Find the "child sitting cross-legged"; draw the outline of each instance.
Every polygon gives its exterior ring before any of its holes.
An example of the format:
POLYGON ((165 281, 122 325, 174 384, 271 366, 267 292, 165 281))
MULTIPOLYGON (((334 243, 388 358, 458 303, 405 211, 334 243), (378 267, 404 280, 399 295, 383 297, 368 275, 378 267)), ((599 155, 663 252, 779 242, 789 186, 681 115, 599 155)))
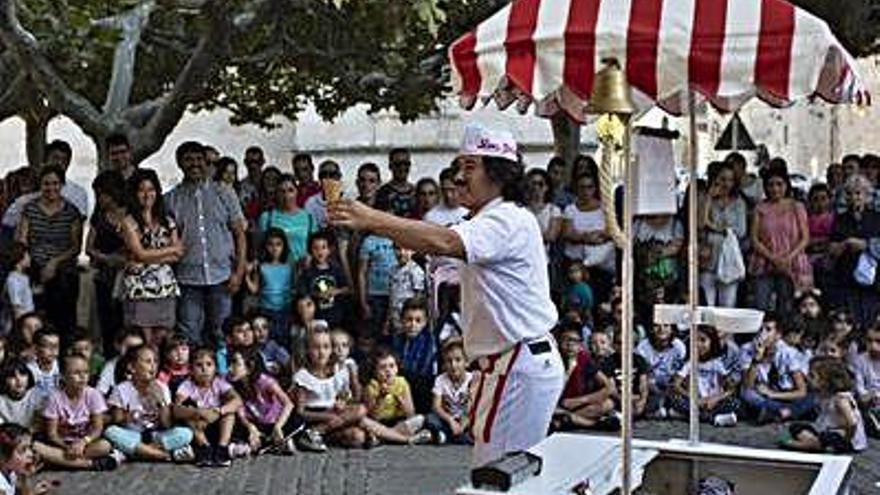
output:
POLYGON ((649 396, 646 411, 649 415, 653 414, 661 418, 666 417, 665 401, 672 393, 671 389, 673 378, 682 366, 686 355, 686 350, 682 341, 673 335, 672 325, 655 324, 648 337, 637 344, 636 353, 642 356, 647 362, 650 367, 648 378, 649 386, 649 396))
POLYGON ((180 385, 175 395, 173 412, 176 419, 185 423, 193 430, 193 440, 196 464, 202 467, 214 466, 226 467, 232 464, 229 448, 237 411, 242 405, 241 399, 229 383, 218 375, 214 353, 210 348, 199 348, 192 354, 191 371, 190 377, 180 385))
MULTIPOLYGON (((253 331, 255 344, 260 356, 263 361, 266 372, 276 377, 280 376, 284 374, 288 376, 290 369, 290 353, 270 335, 271 325, 271 321, 269 317, 261 311, 257 311, 249 316, 250 325, 253 331)), ((289 339, 289 333, 286 328, 284 333, 287 339, 289 339)))
POLYGON ((176 393, 178 387, 189 377, 190 349, 189 341, 185 334, 177 333, 167 338, 162 346, 159 372, 157 376, 158 380, 167 385, 172 395, 176 393))
MULTIPOLYGON (((717 426, 733 426, 738 422, 737 413, 741 404, 736 394, 736 385, 724 363, 721 339, 713 327, 703 325, 698 328, 697 343, 699 363, 697 369, 697 375, 700 421, 711 422, 717 426)), ((691 371, 690 362, 686 362, 673 378, 673 392, 669 398, 671 413, 682 418, 687 417, 690 408, 688 385, 691 371)))
POLYGON ((566 322, 559 326, 554 333, 566 371, 566 380, 561 397, 553 416, 552 427, 555 431, 561 431, 580 428, 586 428, 613 431, 619 430, 620 423, 614 411, 614 402, 611 397, 613 386, 611 380, 602 372, 596 359, 585 349, 581 336, 580 326, 573 322, 566 322))
POLYGON ((227 376, 242 399, 243 405, 238 414, 238 421, 232 436, 238 441, 246 442, 254 454, 263 451, 285 454, 292 454, 296 451, 294 437, 304 429, 304 421, 296 414, 293 402, 274 378, 265 371, 261 357, 255 350, 234 350, 230 356, 229 372, 227 376))
POLYGON ((436 432, 438 443, 446 443, 466 444, 473 443, 468 430, 469 424, 469 408, 477 381, 474 377, 474 373, 467 370, 467 361, 464 351, 462 339, 457 337, 451 337, 445 341, 441 349, 443 373, 437 376, 434 385, 432 411, 427 417, 428 426, 431 430, 436 432))
POLYGON ((858 402, 863 412, 869 435, 876 437, 880 435, 880 323, 876 323, 867 329, 864 337, 865 351, 850 358, 849 366, 854 376, 854 388, 858 402))
POLYGON ((364 394, 369 416, 380 425, 373 425, 370 421, 366 422, 367 429, 380 440, 391 443, 423 444, 432 441, 432 433, 423 427, 425 423, 425 416, 416 413, 410 389, 406 379, 398 374, 397 360, 394 354, 386 347, 380 347, 375 350, 371 360, 373 376, 365 388, 364 394))
POLYGON ((61 371, 62 377, 60 386, 49 395, 43 414, 47 443, 65 450, 65 455, 68 459, 81 461, 79 469, 114 470, 124 458, 121 453, 113 450, 111 444, 102 438, 104 427, 104 416, 107 411, 107 405, 102 395, 95 389, 89 386, 88 361, 78 354, 69 354, 62 359, 61 371))
POLYGON ((105 436, 115 448, 123 452, 127 457, 156 461, 190 462, 195 458, 190 443, 194 435, 189 428, 172 425, 172 400, 168 386, 157 378, 158 360, 155 352, 150 346, 142 345, 130 349, 118 364, 128 370, 129 379, 116 385, 107 401, 110 408, 111 425, 105 432, 105 436))
POLYGON ((867 439, 861 414, 852 391, 852 381, 845 365, 841 360, 829 357, 819 357, 813 359, 810 364, 809 380, 818 393, 819 413, 815 423, 794 423, 789 426, 789 436, 784 437, 780 442, 783 447, 799 450, 815 452, 826 452, 838 454, 862 451, 867 448, 867 439))
POLYGON ((801 353, 783 342, 783 321, 772 313, 766 313, 761 331, 754 341, 743 346, 741 350, 744 375, 741 392, 741 399, 754 413, 759 424, 777 420, 799 419, 812 412, 815 402, 807 387, 806 377, 807 371, 801 353))

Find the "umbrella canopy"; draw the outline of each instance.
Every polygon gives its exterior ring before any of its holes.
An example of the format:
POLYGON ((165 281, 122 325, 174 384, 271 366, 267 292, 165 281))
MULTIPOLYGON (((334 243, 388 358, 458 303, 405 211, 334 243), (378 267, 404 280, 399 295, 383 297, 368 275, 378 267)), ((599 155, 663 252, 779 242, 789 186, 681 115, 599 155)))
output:
POLYGON ((516 102, 521 111, 536 102, 538 115, 548 116, 562 110, 581 122, 596 72, 605 58, 618 59, 636 93, 656 103, 670 113, 680 114, 688 89, 698 92, 721 111, 734 111, 755 95, 773 106, 783 106, 801 98, 817 96, 833 103, 870 104, 870 96, 856 70, 854 61, 822 20, 782 0, 515 0, 452 44, 450 51, 454 89, 468 109, 480 98, 494 97, 502 108, 516 102))

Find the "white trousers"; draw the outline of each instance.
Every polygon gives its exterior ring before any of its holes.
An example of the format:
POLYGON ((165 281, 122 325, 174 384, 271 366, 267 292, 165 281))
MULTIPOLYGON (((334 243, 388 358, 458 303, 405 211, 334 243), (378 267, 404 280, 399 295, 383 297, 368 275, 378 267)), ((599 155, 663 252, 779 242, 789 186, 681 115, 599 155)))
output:
POLYGON ((550 350, 537 354, 528 344, 520 343, 504 353, 481 358, 479 362, 481 372, 477 389, 472 401, 470 415, 471 432, 476 443, 473 450, 472 467, 478 467, 501 457, 506 453, 528 449, 541 441, 546 437, 555 407, 561 395, 564 383, 564 368, 553 338, 547 337, 546 342, 550 344, 550 350))
POLYGON ((738 282, 727 284, 720 282, 715 274, 710 272, 701 272, 699 276, 700 285, 703 290, 706 300, 708 306, 729 307, 735 307, 736 305, 738 282))

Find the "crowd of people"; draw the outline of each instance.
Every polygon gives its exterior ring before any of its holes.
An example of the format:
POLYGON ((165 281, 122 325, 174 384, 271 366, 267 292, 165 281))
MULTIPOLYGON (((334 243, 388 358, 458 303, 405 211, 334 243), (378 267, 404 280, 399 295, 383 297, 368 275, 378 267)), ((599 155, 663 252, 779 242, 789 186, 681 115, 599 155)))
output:
MULTIPOLYGON (((65 176, 73 154, 68 143, 56 140, 47 146, 44 167, 19 169, 5 176, 0 193, 3 290, 0 323, 0 471, 26 476, 36 461, 21 452, 32 448, 46 465, 74 469, 112 470, 124 460, 194 462, 201 466, 228 466, 236 457, 327 451, 328 445, 356 448, 382 444, 470 443, 473 395, 481 376, 471 368, 462 339, 458 260, 415 252, 375 233, 349 231, 329 224, 322 180, 343 180, 343 168, 330 159, 316 165, 308 153, 293 156, 292 173, 268 164, 260 147, 247 148, 242 160, 246 173, 240 174, 237 160, 201 143, 185 142, 175 150, 183 181, 165 192, 155 171, 134 165, 125 136, 108 138, 109 165, 92 183, 96 205, 90 212, 86 190, 65 176), (83 246, 90 261, 99 329, 77 327, 81 267, 77 264, 83 246)), ((727 428, 746 418, 757 423, 788 422, 780 442, 786 448, 849 453, 867 448, 866 435, 880 434, 880 308, 876 272, 880 248, 879 156, 847 156, 807 191, 793 190, 786 161, 776 157, 749 174, 744 156, 734 153, 708 165, 706 178, 695 181, 700 206, 698 240, 701 299, 708 305, 757 307, 766 313, 758 335, 726 335, 708 326, 698 328, 700 419, 727 428), (730 277, 731 240, 746 269, 730 277)), ((550 429, 618 430, 622 386, 632 387, 636 418, 687 418, 687 329, 652 323, 653 304, 685 299, 687 224, 681 211, 634 219, 636 294, 635 376, 632 384, 621 384, 619 256, 598 190, 599 174, 593 158, 580 155, 569 169, 561 158, 528 170, 522 179, 521 204, 533 213, 544 238, 552 296, 560 317, 553 331, 568 377, 550 429)), ((396 215, 452 227, 470 213, 459 202, 467 192, 455 162, 434 177, 410 181, 410 150, 396 147, 388 154, 389 179, 376 163, 363 163, 355 169, 356 200, 396 215)))

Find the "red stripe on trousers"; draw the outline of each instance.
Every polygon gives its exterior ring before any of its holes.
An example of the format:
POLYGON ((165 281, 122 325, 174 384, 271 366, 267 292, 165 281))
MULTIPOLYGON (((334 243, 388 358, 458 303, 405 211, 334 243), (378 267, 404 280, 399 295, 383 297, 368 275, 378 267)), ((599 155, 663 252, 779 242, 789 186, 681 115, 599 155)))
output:
POLYGON ((791 52, 795 26, 795 10, 793 6, 785 2, 777 0, 762 0, 760 32, 759 36, 754 78, 756 86, 762 90, 782 99, 788 100, 792 56, 791 52))
POLYGON ((713 96, 717 95, 720 83, 721 62, 724 44, 727 7, 728 0, 696 0, 695 7, 688 67, 690 86, 708 96, 713 96))
POLYGON ((494 369, 496 362, 500 358, 501 354, 495 354, 493 355, 487 356, 488 364, 485 370, 480 369, 480 382, 475 397, 471 404, 469 415, 470 419, 470 426, 473 437, 476 437, 476 431, 473 430, 476 423, 476 411, 482 396, 485 383, 485 377, 487 373, 491 373, 494 369))
POLYGON ((453 62, 461 77, 462 84, 461 93, 465 95, 474 95, 478 93, 481 85, 481 77, 477 63, 477 56, 475 51, 477 39, 475 30, 463 36, 452 45, 451 50, 453 62))
POLYGON ((600 4, 600 0, 571 0, 566 28, 564 34, 565 48, 563 76, 564 85, 578 97, 584 100, 588 100, 592 90, 595 67, 595 30, 597 22, 600 4))
POLYGON ((519 354, 522 344, 519 343, 514 347, 512 356, 503 374, 499 376, 498 383, 495 389, 493 399, 483 432, 483 441, 487 444, 490 440, 491 431, 501 399, 502 394, 509 374, 519 354))
POLYGON ((663 0, 632 0, 627 38, 627 65, 626 69, 627 79, 633 87, 637 88, 653 99, 657 94, 657 73, 656 69, 659 33, 663 4, 663 0))
POLYGON ((506 38, 504 44, 507 56, 506 65, 506 74, 508 78, 519 89, 531 95, 536 57, 536 49, 533 37, 537 24, 538 8, 541 0, 518 0, 511 3, 511 9, 508 21, 506 38))

